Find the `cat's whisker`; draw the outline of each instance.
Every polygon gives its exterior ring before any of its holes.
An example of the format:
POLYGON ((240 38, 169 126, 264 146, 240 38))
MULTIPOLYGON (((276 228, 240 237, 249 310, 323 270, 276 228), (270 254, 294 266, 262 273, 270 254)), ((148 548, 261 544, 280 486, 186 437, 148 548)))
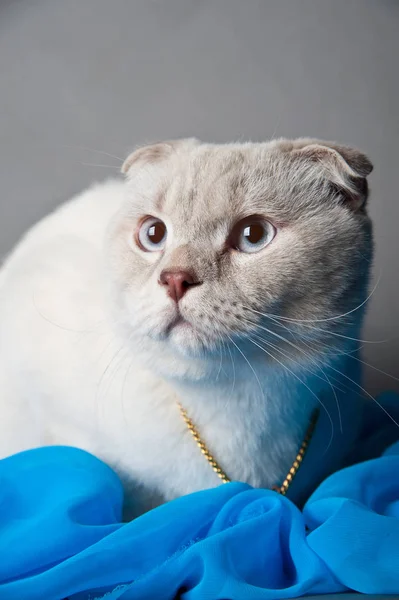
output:
POLYGON ((353 309, 342 314, 329 317, 322 319, 296 319, 288 317, 285 317, 271 313, 262 313, 248 307, 247 308, 267 318, 272 317, 281 320, 296 323, 312 323, 332 321, 341 319, 355 312, 361 308, 371 299, 377 288, 380 282, 381 278, 381 274, 379 274, 375 285, 372 290, 368 295, 365 300, 353 309))
POLYGON ((230 336, 227 336, 230 341, 236 348, 242 356, 250 368, 253 373, 255 377, 262 395, 263 400, 265 401, 264 392, 258 376, 256 372, 248 359, 242 351, 230 336))
MULTIPOLYGON (((312 340, 305 340, 303 335, 298 336, 296 331, 295 334, 289 327, 280 325, 274 317, 270 319, 277 325, 284 328, 285 330, 302 344, 306 346, 312 353, 320 353, 320 346, 321 342, 317 341, 317 346, 318 347, 314 348, 308 344, 312 340)), ((322 344, 323 351, 326 351, 329 358, 333 357, 344 356, 350 356, 354 353, 352 352, 356 352, 361 348, 357 348, 351 352, 343 351, 338 351, 334 346, 322 344), (334 353, 330 352, 334 349, 334 353)))
POLYGON ((89 147, 77 145, 60 144, 56 145, 60 148, 67 148, 92 152, 118 160, 122 164, 124 161, 124 159, 116 155, 100 150, 94 149, 89 147))
POLYGON ((347 379, 363 392, 363 393, 376 403, 381 409, 399 429, 399 425, 398 423, 385 407, 375 398, 363 387, 351 378, 337 369, 334 368, 334 367, 330 367, 335 371, 339 374, 339 375, 345 377, 347 379))
MULTIPOLYGON (((221 355, 221 368, 219 367, 218 377, 217 375, 216 381, 218 381, 220 373, 221 372, 223 372, 226 377, 227 374, 225 370, 222 365, 223 365, 223 360, 228 358, 227 357, 227 352, 226 348, 230 350, 229 348, 229 344, 221 337, 220 336, 219 343, 220 341, 221 355)), ((226 398, 225 409, 229 408, 228 407, 228 404, 230 400, 229 396, 226 398)), ((231 357, 231 352, 230 355, 231 357)))
MULTIPOLYGON (((361 395, 358 391, 354 390, 340 380, 333 376, 330 373, 327 377, 332 380, 339 383, 340 387, 335 386, 337 390, 342 391, 340 392, 344 393, 348 391, 357 395, 361 395), (345 389, 340 389, 343 387, 345 389)), ((353 355, 354 352, 357 352, 363 347, 361 346, 352 351, 346 352, 344 351, 332 353, 328 351, 328 357, 346 356, 350 358, 354 358, 353 355)), ((318 353, 320 344, 318 342, 316 348, 313 347, 306 341, 301 337, 299 337, 300 343, 304 344, 311 352, 318 353)), ((338 400, 337 401, 337 407, 339 414, 340 423, 341 431, 342 433, 342 428, 341 413, 338 400)), ((324 350, 325 349, 334 348, 329 346, 324 346, 324 350)))
MULTIPOLYGON (((302 327, 306 327, 310 330, 320 332, 325 334, 328 336, 332 336, 351 341, 367 344, 380 344, 385 343, 389 341, 389 339, 383 340, 366 340, 349 336, 314 326, 309 323, 304 322, 300 321, 302 327)), ((247 307, 247 309, 254 313, 269 319, 270 320, 278 320, 293 322, 299 322, 295 321, 274 315, 270 315, 266 313, 263 313, 254 309, 247 307)))
MULTIPOLYGON (((223 349, 225 361, 228 359, 227 350, 229 346, 223 337, 223 345, 224 351, 223 349)), ((224 372, 225 376, 228 376, 228 372, 226 362, 222 370, 224 372)))
MULTIPOLYGON (((314 366, 314 369, 310 368, 309 366, 306 366, 301 362, 297 360, 291 355, 287 352, 283 351, 280 347, 258 334, 253 334, 259 341, 265 343, 273 349, 281 354, 290 361, 291 361, 295 364, 302 369, 307 371, 317 378, 327 383, 331 386, 330 378, 335 379, 332 377, 327 375, 322 368, 321 363, 314 358, 309 355, 305 354, 309 359, 314 366), (320 376, 315 370, 319 369, 325 377, 320 376)), ((332 386, 343 394, 344 390, 337 386, 332 386)))
MULTIPOLYGON (((339 355, 343 355, 349 357, 349 359, 352 359, 390 378, 395 381, 399 381, 399 378, 389 373, 354 355, 357 352, 363 347, 361 346, 352 351, 347 352, 343 351, 336 354, 339 355)), ((302 336, 300 338, 300 342, 305 345, 311 350, 315 352, 319 349, 319 343, 315 349, 309 345, 309 340, 305 341, 302 336)), ((298 335, 297 335, 287 327, 285 329, 298 339, 298 335)), ((359 395, 359 392, 347 386, 344 387, 349 390, 359 395)), ((330 376, 333 380, 337 381, 337 379, 331 376, 330 376)), ((274 317, 272 320, 278 324, 274 317)), ((342 383, 344 382, 340 382, 341 385, 346 385, 342 383)), ((325 348, 329 348, 326 345, 325 348)))
POLYGON ((303 324, 303 326, 309 328, 310 330, 320 332, 325 334, 328 336, 332 336, 347 340, 361 343, 366 344, 381 344, 386 343, 390 341, 389 339, 379 340, 367 340, 353 337, 342 334, 336 332, 323 329, 324 328, 315 327, 309 324, 303 324))
POLYGON ((314 340, 306 338, 300 335, 295 335, 296 338, 300 343, 305 345, 310 351, 315 352, 320 352, 320 349, 324 351, 326 356, 330 358, 347 356, 351 356, 359 351, 364 346, 360 345, 355 348, 351 350, 337 350, 336 345, 332 345, 323 343, 318 340, 314 340), (310 345, 313 343, 315 345, 310 345))
MULTIPOLYGON (((292 346, 292 342, 281 336, 275 332, 258 324, 253 323, 252 321, 248 321, 249 324, 254 325, 260 329, 265 330, 269 333, 277 337, 288 344, 292 346)), ((341 381, 330 374, 329 377, 334 381, 336 381, 348 391, 357 395, 361 395, 357 390, 354 390, 346 385, 341 381)), ((328 356, 344 355, 353 358, 352 352, 339 352, 341 353, 333 354, 329 353, 328 356)), ((319 343, 317 348, 313 348, 309 347, 307 343, 301 338, 301 343, 305 344, 311 351, 315 352, 319 352, 319 343)), ((294 347, 299 351, 304 353, 303 349, 294 345, 294 347)), ((340 414, 340 411, 339 405, 337 408, 340 414)), ((358 351, 359 348, 354 351, 358 351)))
MULTIPOLYGON (((223 354, 222 352, 223 346, 221 343, 220 348, 220 360, 218 372, 216 377, 216 381, 219 381, 219 377, 221 372, 223 359, 223 354)), ((223 344, 223 341, 222 342, 223 344)))
MULTIPOLYGON (((298 336, 294 334, 294 332, 290 328, 285 325, 278 322, 277 319, 273 318, 274 317, 269 317, 269 321, 270 320, 276 325, 280 328, 281 328, 287 331, 294 339, 298 339, 298 336)), ((332 348, 335 350, 332 346, 328 345, 327 346, 323 345, 323 348, 326 349, 331 350, 332 348)), ((303 345, 307 345, 304 340, 302 335, 300 341, 303 345)), ((314 352, 316 350, 308 346, 309 349, 314 352)), ((318 350, 320 350, 320 344, 318 344, 318 350)), ((272 333, 273 332, 269 330, 269 332, 271 332, 272 333)), ((288 340, 285 341, 288 343, 288 340)))
MULTIPOLYGON (((229 344, 227 344, 227 346, 230 356, 233 373, 233 381, 231 390, 230 394, 233 395, 235 387, 236 380, 236 376, 235 365, 233 355, 230 348, 229 344)), ((226 401, 226 408, 227 408, 230 398, 227 398, 226 401)))
MULTIPOLYGON (((97 385, 96 402, 99 394, 99 390, 104 379, 107 373, 110 369, 115 359, 117 358, 124 348, 124 344, 121 344, 116 352, 115 352, 110 360, 107 364, 102 373, 97 385)), ((111 342, 112 343, 113 339, 111 342)))
POLYGON ((95 331, 96 327, 103 322, 105 322, 105 319, 101 320, 95 325, 93 329, 85 329, 87 330, 75 329, 69 328, 54 321, 42 313, 38 306, 36 302, 35 296, 35 292, 36 291, 32 290, 32 294, 31 296, 33 305, 35 309, 41 318, 53 326, 64 331, 72 333, 90 333, 95 331))
MULTIPOLYGON (((355 390, 340 380, 333 376, 334 375, 329 374, 329 379, 339 383, 342 389, 341 389, 336 386, 335 385, 336 389, 342 392, 349 391, 357 395, 361 395, 359 391, 355 390)), ((332 354, 329 351, 328 355, 329 357, 344 356, 358 360, 361 360, 352 355, 353 353, 358 351, 363 347, 361 346, 352 351, 346 352, 344 351, 332 354)), ((318 343, 316 348, 309 345, 303 338, 299 338, 300 342, 306 346, 310 351, 315 353, 319 352, 320 347, 318 343)), ((288 331, 293 335, 295 334, 287 328, 287 332, 288 331)), ((314 361, 317 366, 318 362, 314 357, 314 361)), ((326 346, 324 348, 332 348, 334 347, 326 346)), ((303 351, 299 346, 297 350, 303 351)))
MULTIPOLYGON (((109 373, 108 383, 103 376, 103 384, 101 387, 101 392, 98 397, 99 405, 104 405, 107 395, 118 372, 126 359, 130 356, 129 350, 125 351, 120 360, 117 360, 120 353, 119 351, 111 360, 112 366, 115 364, 113 371, 112 372, 110 367, 105 370, 109 373), (101 397, 104 400, 101 404, 101 397)), ((105 416, 103 413, 103 417, 105 416)))
MULTIPOLYGON (((107 373, 110 369, 112 365, 119 355, 122 350, 124 349, 124 345, 122 343, 117 352, 113 356, 107 365, 101 376, 99 381, 97 385, 95 400, 97 415, 97 428, 98 426, 98 407, 101 403, 99 402, 100 396, 100 391, 102 383, 107 373)), ((119 370, 124 361, 131 355, 130 351, 129 344, 135 332, 132 332, 128 337, 126 341, 126 351, 121 360, 120 360, 111 376, 109 384, 107 390, 108 390, 112 382, 119 370)), ((125 381, 122 390, 123 395, 125 381)), ((102 394, 105 398, 106 393, 102 394)), ((133 360, 129 363, 132 364, 133 360)), ((111 340, 111 344, 112 342, 115 340, 111 340)), ((125 379, 127 376, 125 374, 125 379)))
MULTIPOLYGON (((33 290, 32 295, 32 302, 35 309, 42 319, 54 327, 67 333, 77 334, 76 341, 74 346, 81 344, 91 335, 102 336, 109 334, 108 327, 105 326, 109 324, 117 326, 123 322, 121 319, 112 321, 105 318, 98 320, 92 327, 85 329, 74 329, 60 324, 46 316, 39 308, 36 302, 34 292, 33 290), (102 326, 104 326, 104 331, 100 331, 102 326)), ((107 343, 105 347, 104 347, 95 363, 99 362, 102 356, 114 340, 113 334, 111 338, 107 343)))
POLYGON ((278 333, 264 326, 257 323, 255 323, 247 319, 243 320, 252 326, 255 326, 255 328, 260 329, 277 338, 284 343, 289 345, 298 351, 303 352, 304 352, 302 349, 291 341, 286 338, 278 333))
POLYGON ((334 424, 331 416, 326 406, 313 390, 293 371, 283 363, 271 353, 269 352, 259 344, 249 337, 249 341, 252 343, 278 363, 293 376, 305 387, 323 408, 330 422, 331 426, 331 434, 329 442, 327 447, 324 453, 328 452, 333 440, 334 432, 334 424))
POLYGON ((126 427, 128 427, 128 420, 126 419, 125 400, 125 389, 128 377, 130 373, 130 371, 134 363, 134 359, 132 357, 125 372, 125 373, 122 385, 121 394, 121 402, 123 417, 125 424, 126 427))
MULTIPOLYGON (((356 395, 361 395, 359 391, 352 388, 347 384, 343 382, 339 379, 331 374, 328 375, 328 379, 338 383, 340 387, 336 385, 334 387, 339 391, 343 393, 350 392, 356 395)), ((319 348, 314 348, 305 343, 302 339, 301 342, 313 352, 317 352, 319 348)), ((352 357, 351 352, 343 352, 338 354, 338 356, 344 355, 352 357)), ((317 366, 319 364, 316 358, 314 361, 317 366)), ((320 358, 319 360, 320 364, 322 362, 320 358)), ((337 355, 329 355, 334 357, 337 355)))
POLYGON ((105 397, 108 393, 111 387, 114 380, 125 360, 131 356, 130 350, 128 347, 123 355, 120 360, 116 362, 114 370, 109 375, 107 388, 103 390, 103 394, 105 397))
POLYGON ((277 121, 271 137, 270 136, 270 140, 274 140, 276 137, 278 128, 279 128, 281 121, 281 113, 280 113, 277 119, 277 121))
MULTIPOLYGON (((322 367, 317 361, 314 356, 307 353, 304 349, 277 333, 272 330, 260 325, 247 320, 248 324, 254 325, 259 329, 264 330, 268 333, 278 338, 284 343, 288 344, 296 350, 304 354, 310 360, 316 364, 320 368, 322 367)), ((319 348, 316 349, 310 348, 311 351, 315 352, 319 351, 319 348)), ((337 402, 337 409, 340 415, 339 405, 337 402)), ((344 352, 341 354, 350 355, 350 353, 344 352)), ((269 340, 263 340, 268 342, 270 344, 269 340)))
POLYGON ((96 167, 105 168, 109 168, 118 171, 120 171, 120 168, 113 165, 109 165, 92 163, 80 162, 80 164, 84 166, 96 167))
MULTIPOLYGON (((324 376, 324 378, 319 375, 312 370, 306 367, 285 353, 277 346, 273 344, 262 338, 267 344, 273 347, 278 351, 294 362, 298 365, 307 370, 315 376, 325 382, 328 383, 333 393, 337 409, 340 431, 343 434, 342 416, 338 398, 335 390, 329 378, 325 372, 321 365, 321 361, 318 361, 311 355, 298 346, 288 341, 290 340, 284 340, 294 346, 294 348, 306 356, 324 376)), ((343 391, 339 389, 339 391, 343 391)))
POLYGON ((91 334, 98 333, 98 330, 101 325, 110 325, 117 326, 124 323, 124 319, 118 319, 112 320, 107 317, 99 320, 91 327, 86 329, 77 329, 65 326, 51 319, 42 312, 39 308, 36 301, 35 297, 35 293, 36 292, 32 291, 32 302, 35 309, 41 318, 58 329, 62 330, 69 333, 84 334, 91 334))
POLYGON ((399 378, 394 376, 391 374, 361 359, 359 357, 351 356, 351 358, 374 370, 392 379, 392 380, 399 381, 399 378))

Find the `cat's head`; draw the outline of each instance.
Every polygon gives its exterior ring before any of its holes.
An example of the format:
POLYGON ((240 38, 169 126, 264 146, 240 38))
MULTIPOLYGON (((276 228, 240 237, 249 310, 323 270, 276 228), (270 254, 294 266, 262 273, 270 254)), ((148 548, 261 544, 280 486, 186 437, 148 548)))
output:
POLYGON ((373 168, 369 160, 357 150, 313 139, 277 140, 266 143, 211 145, 191 139, 156 144, 139 149, 129 156, 122 167, 126 177, 126 202, 114 222, 110 235, 111 262, 119 306, 132 334, 169 344, 171 352, 194 356, 213 352, 222 343, 255 348, 262 347, 279 360, 285 360, 283 352, 299 357, 299 352, 314 354, 322 348, 336 350, 360 321, 362 308, 356 308, 366 299, 368 272, 372 253, 371 228, 366 212, 368 189, 366 178, 373 168))

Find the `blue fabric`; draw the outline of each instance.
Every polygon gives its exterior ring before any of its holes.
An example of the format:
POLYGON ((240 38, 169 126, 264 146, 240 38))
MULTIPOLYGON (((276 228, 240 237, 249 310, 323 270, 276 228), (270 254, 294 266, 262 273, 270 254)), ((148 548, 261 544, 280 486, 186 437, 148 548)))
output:
MULTIPOLYGON (((87 600, 106 596, 107 600, 122 599, 164 600, 179 597, 189 600, 255 600, 291 598, 301 595, 353 590, 365 593, 399 594, 399 443, 394 443, 381 456, 338 471, 323 482, 300 511, 293 502, 271 491, 254 489, 245 484, 233 483, 180 498, 156 509, 127 524, 121 523, 123 496, 121 484, 116 474, 99 460, 81 450, 65 447, 51 447, 28 451, 0 461, 0 600, 87 600)), ((393 406, 398 397, 388 396, 393 406)))

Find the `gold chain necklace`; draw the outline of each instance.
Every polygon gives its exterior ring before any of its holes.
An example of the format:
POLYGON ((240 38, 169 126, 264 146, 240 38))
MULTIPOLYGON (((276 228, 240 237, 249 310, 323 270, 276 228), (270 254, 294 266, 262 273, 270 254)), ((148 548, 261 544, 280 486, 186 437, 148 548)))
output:
MULTIPOLYGON (((307 450, 318 420, 320 410, 316 409, 312 413, 309 425, 297 455, 281 486, 273 486, 273 490, 283 495, 285 495, 295 476, 302 462, 307 450)), ((206 444, 202 439, 195 425, 180 402, 177 402, 180 413, 189 430, 201 452, 204 456, 214 471, 222 481, 224 483, 229 483, 231 480, 212 455, 209 450, 206 444)))

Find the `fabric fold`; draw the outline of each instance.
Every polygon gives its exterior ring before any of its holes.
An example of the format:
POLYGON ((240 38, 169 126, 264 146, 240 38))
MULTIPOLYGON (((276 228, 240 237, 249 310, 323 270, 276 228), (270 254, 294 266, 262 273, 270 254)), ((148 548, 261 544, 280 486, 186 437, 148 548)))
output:
POLYGON ((254 489, 244 483, 233 483, 183 497, 155 509, 129 523, 122 523, 123 490, 118 477, 110 468, 88 453, 70 447, 45 447, 24 452, 0 461, 0 600, 86 600, 105 597, 109 600, 120 599, 172 600, 177 597, 192 600, 258 600, 292 598, 302 595, 353 591, 399 595, 399 443, 395 443, 379 457, 345 468, 328 477, 309 498, 301 512, 290 499, 269 490, 254 489))

